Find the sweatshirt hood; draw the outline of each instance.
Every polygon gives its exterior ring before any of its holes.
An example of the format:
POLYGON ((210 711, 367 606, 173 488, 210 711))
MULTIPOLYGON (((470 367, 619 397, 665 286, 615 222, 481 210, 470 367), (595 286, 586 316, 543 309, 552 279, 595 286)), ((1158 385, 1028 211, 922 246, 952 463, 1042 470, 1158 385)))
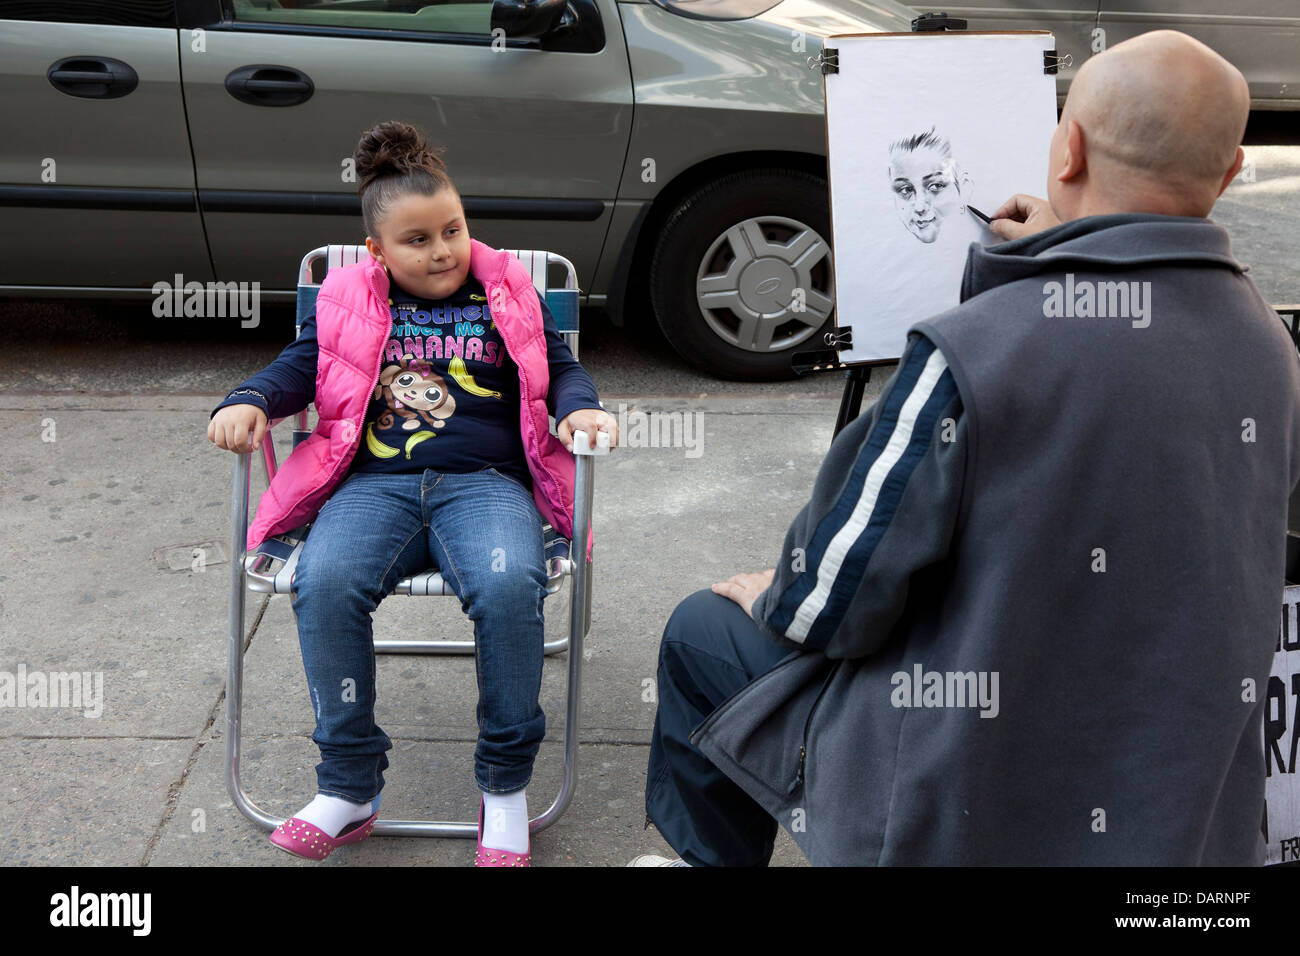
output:
POLYGON ((1083 217, 1022 238, 986 247, 972 243, 962 283, 961 298, 963 302, 989 289, 1018 280, 1075 268, 1082 270, 1186 264, 1213 264, 1244 274, 1249 269, 1233 257, 1227 231, 1206 218, 1126 213, 1083 217))

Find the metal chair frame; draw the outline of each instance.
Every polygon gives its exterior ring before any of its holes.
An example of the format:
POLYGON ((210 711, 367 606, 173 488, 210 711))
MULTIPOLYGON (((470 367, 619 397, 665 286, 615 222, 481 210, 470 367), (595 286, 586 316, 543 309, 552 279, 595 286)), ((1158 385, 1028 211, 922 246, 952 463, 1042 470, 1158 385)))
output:
MULTIPOLYGON (((289 594, 297 562, 309 525, 269 539, 253 553, 246 553, 252 454, 236 454, 232 492, 225 765, 225 783, 235 805, 245 816, 269 831, 284 822, 261 809, 244 790, 240 780, 240 758, 246 592, 289 594)), ((591 562, 582 546, 574 559, 568 543, 545 524, 548 574, 547 595, 559 592, 565 577, 570 579, 570 608, 568 633, 564 638, 543 644, 546 655, 569 651, 563 767, 560 790, 547 810, 529 822, 530 832, 537 832, 553 824, 569 805, 575 788, 581 684, 582 642, 590 626, 591 562)), ((575 266, 561 255, 544 251, 510 250, 526 266, 576 358, 578 347, 578 287, 575 266), (551 265, 563 266, 566 271, 564 286, 549 287, 548 274, 551 265)), ((594 456, 608 454, 608 436, 600 432, 597 446, 592 447, 585 432, 574 434, 575 474, 573 540, 585 543, 589 537, 594 486, 594 456)), ((301 261, 298 280, 297 333, 314 305, 319 285, 313 281, 312 266, 322 258, 327 259, 327 270, 363 261, 369 254, 365 246, 329 245, 312 250, 301 261)), ((377 835, 476 838, 477 822, 378 819, 372 832, 377 835)), ((374 640, 375 653, 473 654, 475 641, 374 640)), ((431 569, 401 580, 391 594, 415 596, 446 596, 454 593, 438 571, 431 569)), ((270 423, 261 447, 263 471, 268 485, 278 469, 271 430, 279 420, 270 423)), ((308 437, 306 408, 294 415, 293 447, 308 437)))

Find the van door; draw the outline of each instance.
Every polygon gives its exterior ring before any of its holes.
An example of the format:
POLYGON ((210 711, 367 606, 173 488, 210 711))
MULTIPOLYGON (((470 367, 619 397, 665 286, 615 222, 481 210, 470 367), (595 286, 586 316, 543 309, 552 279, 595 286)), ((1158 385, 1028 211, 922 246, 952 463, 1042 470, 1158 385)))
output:
POLYGON ((4 64, 3 94, 0 98, 0 221, 0 286, 10 293, 35 287, 85 290, 86 294, 143 289, 182 273, 187 281, 213 278, 196 201, 194 174, 181 95, 176 29, 170 1, 142 0, 90 3, 53 0, 41 4, 0 0, 0 63, 4 64))

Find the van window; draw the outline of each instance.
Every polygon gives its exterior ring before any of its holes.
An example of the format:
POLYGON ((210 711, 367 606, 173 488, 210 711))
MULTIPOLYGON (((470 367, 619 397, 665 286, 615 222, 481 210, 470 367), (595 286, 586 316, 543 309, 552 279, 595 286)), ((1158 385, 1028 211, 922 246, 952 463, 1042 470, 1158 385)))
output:
POLYGON ((652 0, 658 5, 674 13, 688 18, 710 20, 734 20, 747 19, 757 16, 778 5, 782 0, 652 0))
POLYGON ((467 2, 433 3, 413 0, 256 0, 225 0, 225 7, 231 19, 244 22, 355 29, 399 30, 412 32, 486 34, 491 32, 491 0, 471 0, 467 2))
POLYGON ((0 20, 11 20, 168 28, 173 30, 176 26, 171 0, 131 0, 127 2, 91 2, 87 0, 47 0, 41 3, 34 0, 0 0, 0 20))

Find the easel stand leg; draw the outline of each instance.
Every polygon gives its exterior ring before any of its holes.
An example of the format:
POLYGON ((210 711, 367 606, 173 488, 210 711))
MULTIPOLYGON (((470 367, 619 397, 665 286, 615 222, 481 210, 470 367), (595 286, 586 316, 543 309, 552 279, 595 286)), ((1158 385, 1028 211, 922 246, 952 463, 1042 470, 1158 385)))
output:
POLYGON ((855 365, 846 370, 846 379, 833 437, 837 437, 843 428, 855 419, 860 413, 866 386, 870 380, 872 365, 855 365))

